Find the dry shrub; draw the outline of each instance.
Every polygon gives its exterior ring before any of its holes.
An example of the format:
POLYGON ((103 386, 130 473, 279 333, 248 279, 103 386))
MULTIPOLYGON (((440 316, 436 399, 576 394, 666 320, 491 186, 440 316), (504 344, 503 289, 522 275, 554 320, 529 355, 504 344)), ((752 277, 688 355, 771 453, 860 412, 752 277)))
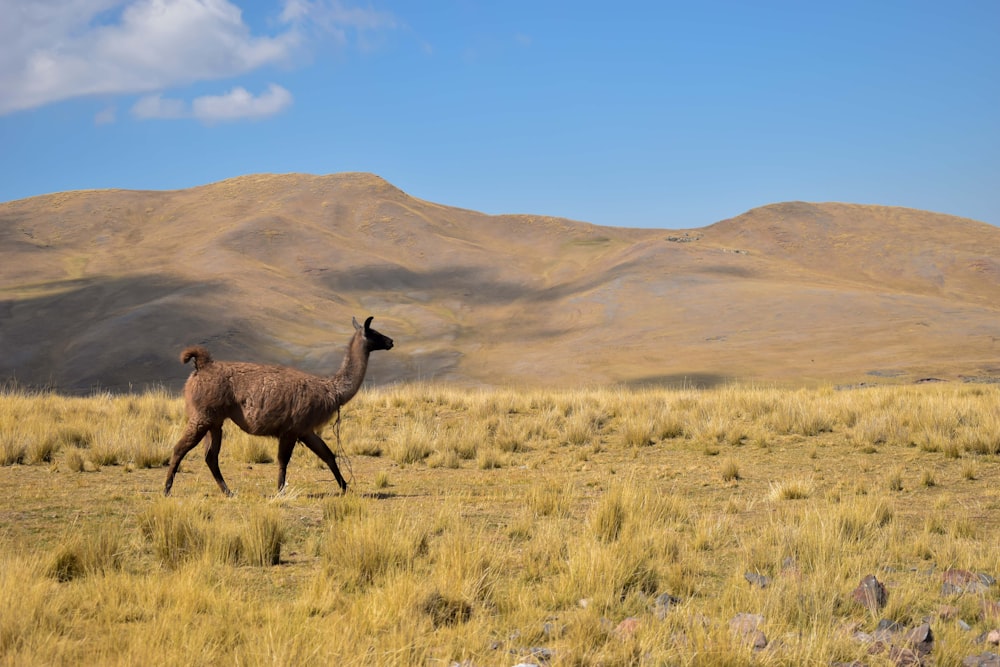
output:
POLYGON ((274 508, 263 506, 256 506, 251 511, 246 519, 240 535, 243 546, 243 556, 241 562, 253 566, 263 566, 276 565, 280 563, 281 548, 285 538, 285 531, 282 525, 280 513, 274 508))
POLYGON ((627 511, 620 491, 617 488, 603 495, 591 515, 590 524, 591 529, 595 536, 603 542, 612 542, 618 539, 623 529, 627 516, 627 511))
POLYGON ((576 603, 582 599, 587 600, 602 612, 619 607, 630 598, 632 604, 656 595, 660 586, 660 575, 654 563, 655 559, 649 545, 637 540, 625 545, 618 543, 612 544, 599 541, 577 540, 570 545, 568 557, 561 575, 555 584, 554 592, 563 603, 576 603))
POLYGON ((573 446, 581 446, 590 442, 596 435, 593 422, 589 414, 582 413, 578 413, 567 419, 566 419, 563 431, 563 438, 566 444, 573 446))
POLYGON ((730 482, 737 481, 741 478, 737 461, 734 459, 730 458, 723 461, 720 472, 723 481, 730 482))
POLYGON ((26 463, 31 464, 51 463, 61 447, 61 443, 57 436, 49 434, 32 439, 28 445, 26 453, 26 463))
POLYGON ((397 423, 395 431, 390 437, 388 443, 388 454, 391 459, 402 466, 422 461, 430 456, 435 451, 436 428, 425 419, 415 419, 413 420, 402 420, 397 423))
POLYGON ((172 451, 162 446, 158 446, 152 443, 145 443, 136 447, 133 451, 132 463, 136 468, 147 469, 162 467, 168 464, 172 451))
POLYGON ((205 505, 183 503, 165 499, 159 499, 138 516, 140 531, 152 548, 154 557, 163 565, 169 568, 175 568, 185 561, 203 553, 208 541, 209 533, 205 518, 211 514, 205 505))
POLYGON ((643 447, 648 446, 654 443, 654 438, 655 426, 653 422, 649 417, 642 415, 633 415, 624 419, 620 427, 622 445, 626 447, 643 447))
POLYGON ((275 439, 249 435, 235 428, 224 428, 223 447, 227 448, 233 459, 248 464, 269 464, 275 461, 273 452, 277 450, 275 439))
POLYGON ((339 522, 351 517, 366 517, 370 511, 367 502, 363 497, 352 494, 347 495, 331 497, 325 500, 322 507, 323 517, 324 522, 331 523, 339 522))
POLYGON ((393 572, 406 571, 412 568, 417 558, 426 553, 429 536, 425 529, 410 522, 403 515, 394 521, 387 521, 382 517, 351 515, 344 518, 328 530, 321 548, 321 558, 331 579, 347 590, 364 590, 393 572))
POLYGON ((18 428, 9 426, 0 429, 0 465, 8 466, 23 463, 26 459, 28 447, 25 434, 18 428))
POLYGON ((790 500, 797 500, 809 498, 814 491, 814 482, 810 479, 790 479, 778 482, 772 482, 770 486, 769 498, 773 501, 790 500))
POLYGON ((464 600, 447 597, 437 591, 433 591, 420 603, 420 611, 429 617, 435 628, 453 625, 466 622, 472 616, 472 606, 464 600))
POLYGON ((510 456, 493 447, 480 449, 477 458, 477 465, 480 470, 490 470, 503 468, 510 465, 510 456))
POLYGON ((69 581, 83 576, 114 571, 120 569, 124 560, 127 546, 125 530, 118 524, 102 524, 95 529, 83 531, 78 526, 74 527, 52 552, 47 570, 49 575, 61 582, 69 581))
POLYGON ((572 498, 572 486, 537 485, 531 488, 527 495, 527 505, 536 517, 565 517, 569 515, 572 498))
POLYGON ((839 539, 845 542, 861 542, 870 538, 874 533, 890 523, 894 515, 892 504, 882 497, 856 497, 851 501, 843 503, 837 507, 834 515, 838 529, 839 539))
POLYGON ((85 461, 83 456, 79 450, 73 449, 66 453, 64 461, 68 469, 73 472, 83 472, 85 468, 85 461))

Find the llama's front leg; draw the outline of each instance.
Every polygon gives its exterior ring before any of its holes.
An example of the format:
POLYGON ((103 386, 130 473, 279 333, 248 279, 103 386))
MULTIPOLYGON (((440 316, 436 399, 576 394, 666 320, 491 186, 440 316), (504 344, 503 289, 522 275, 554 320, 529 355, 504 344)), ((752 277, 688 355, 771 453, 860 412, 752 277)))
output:
POLYGON ((205 461, 220 489, 227 496, 232 496, 233 494, 228 487, 223 477, 218 463, 222 440, 222 425, 210 428, 210 440, 205 452, 205 461))
POLYGON ((296 436, 287 433, 279 436, 278 453, 278 466, 279 464, 277 489, 279 494, 284 490, 286 483, 286 475, 287 467, 292 455, 296 442, 296 436))
POLYGON ((189 422, 183 434, 174 448, 168 468, 164 490, 164 496, 170 495, 175 475, 184 456, 192 449, 203 439, 209 428, 209 426, 193 422, 189 422))
POLYGON ((336 462, 336 457, 323 440, 316 433, 310 433, 299 438, 300 440, 323 461, 326 463, 333 473, 343 493, 347 492, 347 484, 342 475, 336 462))

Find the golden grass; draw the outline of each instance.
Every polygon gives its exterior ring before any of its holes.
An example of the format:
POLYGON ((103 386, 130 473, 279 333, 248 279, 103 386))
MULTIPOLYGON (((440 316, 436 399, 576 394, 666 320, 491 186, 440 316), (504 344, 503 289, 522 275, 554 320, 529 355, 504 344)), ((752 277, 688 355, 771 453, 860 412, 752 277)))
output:
POLYGON ((165 393, 77 398, 9 391, 0 397, 0 483, 7 494, 0 510, 0 661, 9 664, 444 664, 507 665, 544 658, 551 664, 801 665, 872 659, 848 628, 872 630, 880 617, 912 624, 931 617, 937 664, 954 664, 983 650, 973 639, 996 623, 981 614, 982 599, 1000 599, 996 585, 984 594, 942 597, 940 571, 954 567, 999 574, 1000 388, 945 385, 869 388, 846 391, 729 386, 711 390, 466 390, 421 384, 364 392, 343 412, 340 447, 332 426, 323 436, 340 455, 353 492, 339 497, 331 473, 302 447, 291 461, 288 490, 275 498, 274 441, 248 437, 227 425, 220 463, 237 497, 223 498, 197 452, 186 460, 169 499, 162 498, 163 463, 183 424, 181 401, 165 393), (757 653, 733 636, 727 622, 743 612, 762 615, 771 646, 757 653), (878 615, 850 602, 850 591, 871 572, 889 588, 889 605, 878 615), (666 593, 680 600, 664 614, 655 601, 666 593), (769 577, 767 589, 748 585, 747 572, 769 577), (617 629, 626 618, 637 619, 631 632, 617 629))

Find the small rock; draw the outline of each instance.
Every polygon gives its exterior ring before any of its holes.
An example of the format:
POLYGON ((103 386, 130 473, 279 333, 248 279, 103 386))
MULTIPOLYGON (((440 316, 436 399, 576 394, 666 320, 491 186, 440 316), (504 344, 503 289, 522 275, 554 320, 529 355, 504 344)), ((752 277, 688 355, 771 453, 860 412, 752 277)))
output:
POLYGON ((967 570, 957 569, 949 569, 943 573, 942 595, 951 595, 965 593, 985 593, 996 581, 988 574, 977 574, 967 570))
MULTIPOLYGON (((552 660, 554 654, 552 650, 544 647, 529 647, 510 651, 511 653, 521 655, 533 660, 546 663, 552 660)), ((519 663, 519 665, 534 665, 534 667, 539 667, 537 662, 525 662, 519 663)), ((514 667, 518 667, 516 664, 514 667)))
POLYGON ((672 607, 680 603, 680 599, 668 593, 662 593, 655 598, 653 606, 653 611, 659 620, 663 620, 672 607))
POLYGON ((911 647, 921 656, 927 655, 933 649, 934 636, 928 623, 924 623, 906 633, 904 640, 907 645, 911 647))
POLYGON ((788 556, 783 559, 780 574, 782 577, 786 577, 795 580, 800 580, 802 576, 801 570, 793 557, 788 556))
POLYGON ((745 633, 757 629, 764 621, 764 617, 758 614, 744 613, 738 613, 729 622, 730 627, 734 632, 745 633))
POLYGON ((850 637, 857 642, 863 644, 873 642, 876 638, 871 634, 858 630, 850 637))
POLYGON ((941 605, 937 611, 937 616, 942 620, 950 620, 958 617, 960 611, 957 607, 949 605, 941 605))
POLYGON ((530 657, 539 659, 546 662, 551 660, 554 654, 551 649, 543 647, 532 647, 527 650, 530 657))
POLYGON ((639 619, 632 617, 628 617, 619 623, 615 628, 614 633, 620 640, 625 641, 632 638, 640 627, 641 625, 639 619))
POLYGON ((963 667, 1000 667, 1000 655, 989 652, 986 652, 980 655, 966 657, 962 662, 963 667))
POLYGON ((744 577, 752 586, 756 585, 763 589, 768 587, 771 582, 770 577, 754 572, 745 572, 744 577))
POLYGON ((558 619, 553 619, 553 620, 545 622, 542 627, 542 633, 548 638, 555 638, 561 635, 566 631, 566 627, 558 625, 554 621, 558 619))
POLYGON ((901 666, 922 665, 924 656, 928 655, 933 647, 934 637, 929 623, 924 623, 909 630, 897 622, 887 619, 882 619, 878 624, 876 630, 871 634, 858 631, 852 636, 855 640, 868 645, 868 655, 880 655, 886 653, 893 664, 901 666))
POLYGON ((946 597, 954 595, 959 595, 964 592, 964 588, 947 582, 943 582, 941 587, 941 591, 940 593, 942 597, 946 597))
POLYGON ((764 617, 758 614, 738 613, 729 623, 730 627, 733 634, 745 640, 747 644, 755 649, 761 649, 766 648, 768 642, 765 634, 759 629, 759 625, 764 622, 764 617))
POLYGON ((880 641, 873 641, 870 645, 867 650, 867 654, 873 656, 881 654, 886 651, 889 645, 884 642, 880 641))
POLYGON ((988 632, 986 636, 986 642, 992 644, 996 645, 1000 645, 1000 629, 995 629, 988 632))
POLYGON ((945 571, 942 576, 944 582, 951 583, 957 585, 963 585, 969 582, 977 579, 977 577, 970 571, 962 569, 952 568, 945 571))
POLYGON ((877 580, 875 576, 869 574, 864 577, 858 586, 852 593, 852 599, 859 604, 874 612, 884 607, 887 603, 887 592, 883 584, 877 580))
POLYGON ((880 642, 887 645, 893 642, 896 636, 905 629, 898 622, 887 619, 881 619, 878 623, 875 631, 872 635, 873 641, 880 642))
POLYGON ((907 648, 892 646, 889 651, 888 657, 893 663, 899 667, 921 667, 923 663, 921 656, 917 651, 907 648))

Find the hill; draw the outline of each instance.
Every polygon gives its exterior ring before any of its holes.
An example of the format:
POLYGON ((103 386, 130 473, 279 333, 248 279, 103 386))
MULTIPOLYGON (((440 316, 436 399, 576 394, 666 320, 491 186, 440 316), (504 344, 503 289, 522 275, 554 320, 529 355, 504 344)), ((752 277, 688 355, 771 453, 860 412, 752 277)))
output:
POLYGON ((335 371, 351 329, 351 316, 375 315, 375 327, 396 339, 397 348, 374 359, 368 378, 374 382, 439 379, 470 385, 595 385, 611 383, 713 383, 731 378, 795 383, 857 382, 876 377, 985 378, 1000 374, 1000 229, 975 221, 910 209, 842 204, 786 203, 763 207, 707 227, 687 230, 626 229, 539 216, 491 216, 416 199, 371 174, 301 175, 249 175, 180 191, 87 191, 60 193, 0 204, 0 377, 71 392, 181 385, 188 371, 176 357, 185 344, 205 343, 216 356, 289 364, 318 373, 335 371))

